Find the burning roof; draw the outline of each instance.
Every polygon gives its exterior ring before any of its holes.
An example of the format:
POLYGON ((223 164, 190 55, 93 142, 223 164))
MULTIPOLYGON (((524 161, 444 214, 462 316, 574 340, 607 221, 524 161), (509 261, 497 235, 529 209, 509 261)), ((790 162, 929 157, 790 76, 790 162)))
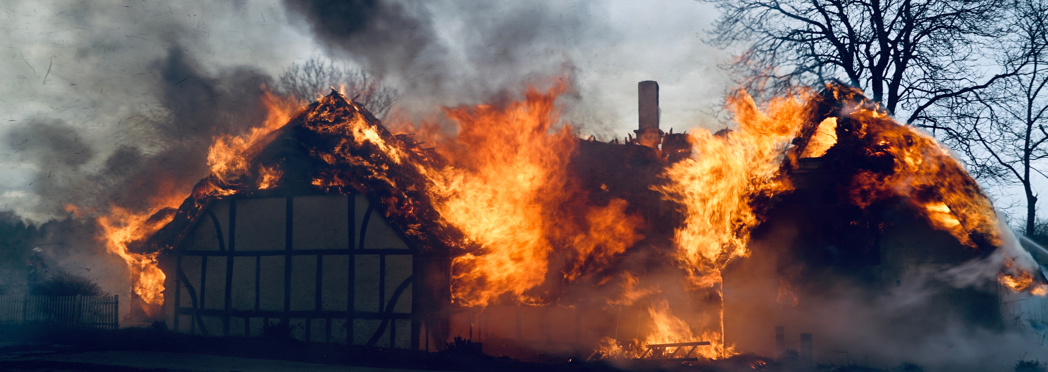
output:
POLYGON ((146 242, 138 246, 138 251, 155 252, 172 247, 172 242, 179 242, 210 204, 219 198, 235 194, 248 196, 270 194, 277 187, 305 193, 361 193, 381 202, 391 223, 425 249, 463 249, 461 233, 449 227, 430 223, 439 220, 430 197, 420 186, 410 181, 424 179, 416 165, 422 164, 437 168, 443 161, 437 154, 420 146, 407 136, 394 136, 367 110, 336 92, 327 96, 301 110, 285 125, 267 134, 247 153, 254 156, 242 168, 241 172, 227 174, 224 178, 214 173, 200 181, 174 214, 173 218, 146 242))
MULTIPOLYGON (((738 127, 715 134, 697 128, 684 142, 679 134, 664 151, 635 144, 612 144, 578 139, 570 126, 560 122, 556 99, 567 87, 557 85, 545 92, 529 89, 522 100, 445 109, 445 116, 460 129, 455 137, 427 134, 425 148, 410 135, 393 135, 367 109, 335 92, 292 114, 282 109, 265 126, 242 137, 221 139, 211 150, 212 174, 200 181, 178 209, 161 210, 146 223, 149 239, 120 238, 121 245, 137 240, 128 254, 141 256, 144 268, 162 251, 177 245, 214 200, 233 195, 277 195, 281 193, 362 193, 379 202, 391 224, 424 250, 452 256, 452 300, 462 306, 485 306, 505 301, 535 305, 568 300, 567 285, 616 289, 606 297, 650 296, 667 288, 639 288, 631 271, 655 269, 670 273, 689 290, 710 292, 715 302, 720 298, 720 272, 730 260, 747 256, 750 234, 781 196, 794 190, 791 176, 805 158, 817 157, 848 179, 837 192, 860 209, 880 205, 905 208, 982 255, 998 249, 1002 240, 993 206, 964 168, 930 137, 898 123, 856 89, 830 84, 820 93, 803 89, 760 106, 743 91, 728 99, 738 127), (681 150, 678 142, 691 145, 691 156, 681 150)), ((701 330, 688 330, 687 337, 668 324, 683 324, 663 299, 653 298, 649 310, 660 326, 649 342, 690 342, 701 330)), ((1035 280, 1036 266, 1011 264, 1020 257, 1011 251, 1001 272, 1000 281, 1018 291, 1044 292, 1043 280, 1035 280)), ((717 341, 724 330, 714 329, 701 337, 717 341)), ((729 349, 721 342, 709 356, 726 355, 729 349)))

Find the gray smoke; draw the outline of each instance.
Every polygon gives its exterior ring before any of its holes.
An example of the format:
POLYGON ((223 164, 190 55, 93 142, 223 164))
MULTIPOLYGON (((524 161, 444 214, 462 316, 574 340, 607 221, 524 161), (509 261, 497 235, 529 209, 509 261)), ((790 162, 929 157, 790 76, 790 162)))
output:
MULTIPOLYGON (((158 193, 170 191, 187 195, 193 185, 207 174, 206 153, 215 135, 236 134, 262 122, 266 114, 259 97, 270 78, 291 60, 273 57, 283 51, 256 47, 260 39, 279 41, 291 28, 273 27, 275 23, 286 23, 278 10, 240 2, 229 4, 189 3, 156 4, 135 2, 95 3, 36 2, 5 5, 0 11, 0 36, 6 48, 0 59, 0 69, 7 78, 0 86, 0 207, 0 228, 6 239, 0 239, 0 278, 12 292, 25 289, 24 262, 32 247, 39 246, 46 252, 53 270, 84 276, 97 281, 106 292, 124 295, 130 286, 123 261, 105 251, 92 216, 103 214, 113 206, 142 211, 158 193), (78 219, 65 208, 71 205, 83 213, 78 219), (214 22, 234 18, 240 22, 214 22)), ((283 49, 303 54, 297 47, 283 49)))
MULTIPOLYGON (((332 55, 346 55, 381 75, 386 81, 399 87, 403 97, 399 106, 409 114, 427 114, 437 105, 475 104, 518 93, 528 84, 536 84, 541 90, 557 78, 568 77, 576 79, 579 90, 566 115, 568 120, 594 134, 615 137, 613 127, 624 126, 616 121, 618 112, 607 112, 611 104, 606 93, 593 90, 594 82, 589 80, 589 70, 578 66, 581 50, 605 51, 620 47, 626 34, 616 28, 608 17, 605 4, 551 1, 531 2, 513 2, 505 1, 464 3, 447 1, 416 2, 391 0, 336 2, 316 0, 284 0, 290 18, 305 26, 332 55)), ((636 90, 633 82, 622 86, 622 94, 629 98, 636 90)), ((616 58, 605 63, 619 63, 616 58)))
POLYGON ((322 0, 285 0, 284 4, 291 12, 302 16, 317 39, 326 47, 358 59, 369 69, 381 75, 389 71, 403 71, 415 67, 425 49, 436 47, 435 32, 427 10, 417 4, 405 4, 375 0, 329 1, 322 0))
POLYGON ((37 209, 46 213, 61 214, 67 204, 103 210, 112 204, 138 211, 149 206, 149 200, 156 192, 172 189, 185 191, 207 173, 206 154, 214 136, 224 134, 236 134, 261 122, 266 115, 260 101, 261 89, 271 78, 249 68, 232 68, 211 76, 205 73, 176 45, 168 50, 167 56, 153 62, 148 78, 140 82, 149 86, 152 95, 159 103, 148 112, 133 114, 122 119, 117 127, 121 129, 107 145, 116 145, 112 152, 93 148, 80 132, 84 130, 62 121, 41 116, 34 117, 8 130, 5 141, 22 162, 33 164, 37 171, 30 185, 37 195, 45 196, 37 205, 37 209), (101 156, 101 167, 93 170, 86 167, 97 156, 101 156))

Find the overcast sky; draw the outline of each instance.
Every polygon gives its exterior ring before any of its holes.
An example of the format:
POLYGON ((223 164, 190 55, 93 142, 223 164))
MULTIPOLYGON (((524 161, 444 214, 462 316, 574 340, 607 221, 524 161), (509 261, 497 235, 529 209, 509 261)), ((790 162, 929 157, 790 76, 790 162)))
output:
MULTIPOLYGON (((170 142, 188 143, 210 128, 193 126, 206 118, 171 118, 173 111, 201 111, 220 116, 211 101, 233 102, 257 89, 260 81, 276 76, 292 63, 318 56, 351 63, 376 72, 402 93, 401 108, 417 114, 444 105, 479 103, 503 91, 520 91, 526 82, 539 82, 570 72, 576 82, 579 100, 573 100, 565 117, 582 128, 582 134, 604 138, 621 137, 636 127, 636 82, 651 79, 660 82, 663 127, 680 130, 699 125, 715 126, 708 113, 718 106, 730 81, 718 66, 728 54, 703 43, 704 33, 717 14, 711 5, 687 0, 648 2, 617 0, 597 2, 549 0, 520 5, 517 1, 432 1, 412 3, 385 2, 385 7, 360 16, 381 19, 387 28, 366 29, 347 36, 321 14, 312 14, 307 1, 93 1, 87 2, 53 1, 11 2, 0 5, 0 161, 0 208, 37 221, 53 216, 60 205, 92 197, 84 189, 127 181, 128 176, 103 175, 119 164, 167 152, 170 142), (170 122, 164 126, 142 125, 153 120, 170 122), (325 33, 324 27, 335 27, 334 33, 325 33)), ((192 167, 186 179, 202 178, 202 168, 192 167)), ((189 158, 200 156, 198 149, 187 152, 189 158)), ((233 106, 233 113, 250 109, 233 106)), ((235 132, 237 125, 219 132, 235 132)))
MULTIPOLYGON (((521 91, 525 84, 571 74, 578 98, 567 100, 566 120, 582 129, 580 134, 606 140, 627 135, 637 126, 637 81, 659 81, 663 129, 681 131, 700 126, 715 129, 726 125, 715 117, 726 92, 733 87, 726 72, 720 68, 731 54, 702 42, 718 11, 710 4, 690 0, 516 1, 386 0, 369 9, 317 10, 309 0, 248 1, 56 1, 12 2, 0 4, 0 210, 12 210, 24 218, 39 222, 58 215, 66 204, 101 207, 114 203, 133 207, 160 185, 157 179, 171 179, 185 191, 206 173, 206 150, 215 134, 234 134, 261 121, 257 98, 261 84, 270 82, 292 63, 301 63, 313 57, 329 58, 372 70, 403 95, 397 105, 407 113, 424 114, 444 105, 472 104, 490 100, 502 93, 521 91)), ((1017 192, 994 188, 998 207, 1019 211, 1017 192)))

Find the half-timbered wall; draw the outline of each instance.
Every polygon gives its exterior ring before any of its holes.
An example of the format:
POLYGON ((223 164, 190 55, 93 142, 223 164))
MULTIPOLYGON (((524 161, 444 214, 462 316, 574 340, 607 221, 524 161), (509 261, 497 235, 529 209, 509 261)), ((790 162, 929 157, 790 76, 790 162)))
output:
POLYGON ((302 341, 347 343, 358 345, 419 349, 419 318, 413 294, 417 253, 388 223, 379 211, 362 195, 316 195, 260 198, 230 198, 214 202, 178 248, 174 258, 174 291, 169 290, 166 312, 173 328, 179 332, 216 336, 261 336, 266 324, 288 323, 292 328, 292 336, 302 341))

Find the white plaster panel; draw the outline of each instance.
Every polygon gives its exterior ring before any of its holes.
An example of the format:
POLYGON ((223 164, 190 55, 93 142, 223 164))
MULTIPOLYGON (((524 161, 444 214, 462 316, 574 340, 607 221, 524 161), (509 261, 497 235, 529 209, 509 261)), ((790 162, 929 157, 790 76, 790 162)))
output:
MULTIPOLYGON (((384 303, 389 303, 398 286, 405 280, 412 275, 412 268, 413 260, 411 255, 386 255, 386 266, 385 297, 384 303)), ((401 313, 411 313, 412 288, 409 284, 399 298, 394 308, 394 312, 401 313)))
POLYGON ((327 332, 327 319, 314 319, 309 323, 310 331, 310 342, 326 342, 327 332))
POLYGON ((230 320, 229 336, 240 337, 245 336, 244 318, 240 317, 230 317, 229 322, 230 320))
MULTIPOLYGON (((213 316, 201 316, 203 323, 202 325, 205 326, 209 336, 222 336, 223 332, 223 325, 221 317, 213 316)), ((197 331, 198 334, 203 334, 199 328, 197 331)))
POLYGON ((346 343, 347 340, 346 335, 348 330, 347 323, 346 319, 332 319, 331 332, 331 342, 336 343, 346 343))
POLYGON ((231 291, 231 305, 234 310, 253 310, 255 299, 255 283, 256 257, 234 257, 233 272, 233 281, 231 291))
POLYGON ((292 256, 291 295, 291 311, 300 311, 304 310, 311 311, 316 309, 315 303, 316 293, 316 276, 317 256, 292 256))
POLYGON ((187 280, 180 286, 180 292, 181 290, 178 307, 193 308, 193 302, 189 291, 186 286, 187 285, 193 288, 196 295, 199 296, 200 292, 200 280, 201 257, 197 256, 182 256, 181 269, 187 280))
POLYGON ((379 305, 379 277, 380 259, 378 255, 355 255, 355 262, 354 305, 356 311, 364 311, 377 312, 380 310, 379 305))
POLYGON ((306 323, 304 318, 290 318, 289 322, 292 328, 291 336, 295 339, 301 341, 309 341, 305 339, 305 331, 306 323))
POLYGON ((349 227, 348 214, 348 195, 323 195, 318 196, 295 197, 294 200, 292 245, 293 249, 349 249, 349 243, 348 231, 349 227))
MULTIPOLYGON (((196 222, 194 227, 187 238, 185 250, 197 250, 218 251, 220 248, 218 235, 214 227, 214 223, 206 212, 196 222)), ((223 239, 226 239, 227 230, 223 229, 223 239)), ((219 216, 220 222, 223 217, 219 216)))
POLYGON ((322 288, 322 310, 329 311, 346 311, 348 306, 347 296, 349 295, 348 281, 349 277, 348 275, 349 255, 332 255, 323 257, 322 288))
POLYGON ((363 247, 367 249, 408 249, 407 245, 393 229, 386 220, 381 209, 376 209, 372 214, 368 223, 367 230, 364 241, 363 247))
POLYGON ((205 257, 207 260, 206 284, 205 301, 204 309, 224 309, 225 286, 226 278, 226 265, 227 257, 205 257))
POLYGON ((238 199, 236 217, 236 243, 235 250, 239 251, 262 250, 282 250, 286 248, 285 236, 286 224, 286 198, 262 198, 260 199, 238 199))
POLYGON ((249 327, 251 337, 256 337, 263 336, 264 318, 258 317, 252 317, 249 321, 249 327))
POLYGON ((264 311, 284 311, 284 256, 262 256, 261 261, 260 286, 260 309, 264 311))
POLYGON ((394 321, 396 326, 395 333, 396 331, 396 336, 395 343, 392 347, 404 349, 410 348, 411 344, 411 321, 404 319, 398 319, 394 321))
MULTIPOLYGON (((363 345, 367 343, 379 327, 381 320, 361 319, 353 319, 354 325, 353 345, 363 345)), ((379 347, 389 347, 389 329, 387 327, 374 346, 379 347)))

